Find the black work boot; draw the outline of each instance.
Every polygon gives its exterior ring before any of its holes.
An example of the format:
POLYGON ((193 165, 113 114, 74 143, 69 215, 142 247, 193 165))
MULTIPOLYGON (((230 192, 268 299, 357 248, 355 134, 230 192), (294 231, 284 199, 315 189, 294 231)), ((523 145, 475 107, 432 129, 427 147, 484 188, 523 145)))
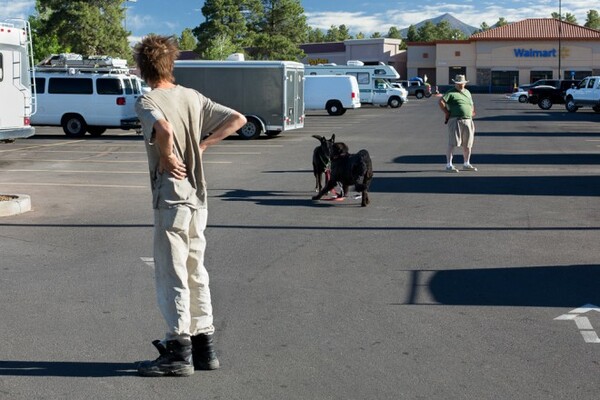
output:
POLYGON ((195 370, 214 370, 219 368, 220 364, 213 347, 213 335, 205 334, 200 334, 191 337, 192 343, 193 362, 195 370))
POLYGON ((158 349, 160 355, 155 361, 144 361, 138 364, 138 375, 150 377, 173 376, 188 376, 194 374, 194 369, 192 361, 192 347, 191 343, 186 344, 182 343, 177 340, 168 340, 165 347, 158 339, 151 343, 158 349))

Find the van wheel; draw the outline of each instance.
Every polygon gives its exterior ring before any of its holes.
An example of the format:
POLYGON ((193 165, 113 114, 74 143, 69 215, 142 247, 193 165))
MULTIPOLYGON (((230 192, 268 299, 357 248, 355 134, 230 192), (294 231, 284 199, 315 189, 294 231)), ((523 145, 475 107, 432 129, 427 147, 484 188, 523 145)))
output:
POLYGON ((98 137, 105 133, 106 129, 105 127, 97 126, 88 126, 87 132, 88 131, 92 137, 98 137))
POLYGON ((392 108, 399 108, 402 104, 402 102, 400 98, 396 96, 392 96, 388 101, 388 105, 392 108))
POLYGON ((339 101, 335 100, 331 100, 333 101, 329 101, 326 105, 326 109, 329 114, 330 115, 335 116, 342 115, 341 109, 342 111, 343 109, 342 105, 339 101))
POLYGON ((80 115, 70 114, 63 117, 62 124, 63 130, 67 137, 75 138, 84 136, 87 130, 87 126, 84 119, 80 115))
POLYGON ((262 129, 258 121, 253 118, 248 118, 247 123, 243 126, 237 131, 238 135, 245 139, 249 140, 256 138, 260 135, 262 129))
POLYGON ((418 99, 422 99, 424 97, 424 93, 421 91, 419 91, 415 93, 416 98, 418 99))

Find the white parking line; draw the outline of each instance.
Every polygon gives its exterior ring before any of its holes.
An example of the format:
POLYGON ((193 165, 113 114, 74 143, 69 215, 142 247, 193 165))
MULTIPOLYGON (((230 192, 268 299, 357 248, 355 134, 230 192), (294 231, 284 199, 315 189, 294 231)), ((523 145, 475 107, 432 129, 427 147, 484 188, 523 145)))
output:
POLYGON ((50 144, 42 145, 30 146, 26 147, 16 148, 5 150, 0 150, 0 153, 7 152, 12 152, 30 149, 45 147, 48 147, 62 145, 69 145, 76 144, 84 141, 82 140, 77 140, 79 141, 63 142, 50 144))
POLYGON ((42 183, 20 182, 0 182, 4 186, 24 186, 28 187, 33 186, 50 186, 73 187, 83 187, 106 188, 120 188, 143 189, 147 189, 150 187, 148 185, 144 186, 132 185, 114 185, 106 184, 68 183, 48 183, 46 182, 42 183))
POLYGON ((141 172, 133 171, 105 171, 93 170, 89 171, 79 170, 70 170, 48 169, 12 169, 8 170, 4 169, 0 169, 0 173, 5 172, 42 172, 55 173, 53 174, 60 173, 74 173, 97 174, 140 174, 147 175, 149 171, 139 171, 141 172))
MULTIPOLYGON (((90 159, 68 160, 44 159, 32 159, 21 158, 17 159, 2 159, 5 161, 22 161, 45 162, 82 163, 106 163, 110 164, 137 163, 147 164, 147 160, 139 161, 117 160, 94 160, 90 159)), ((227 161, 208 161, 204 160, 203 163, 208 164, 230 164, 233 162, 227 161)))

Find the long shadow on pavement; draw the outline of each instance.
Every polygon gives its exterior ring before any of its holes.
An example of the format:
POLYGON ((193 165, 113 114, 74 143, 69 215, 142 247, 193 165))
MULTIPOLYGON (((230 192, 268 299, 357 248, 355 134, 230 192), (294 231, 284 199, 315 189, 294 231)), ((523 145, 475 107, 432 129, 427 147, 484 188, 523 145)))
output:
POLYGON ((405 304, 431 304, 431 302, 420 303, 421 291, 428 290, 434 302, 444 305, 555 307, 579 307, 586 304, 600 305, 600 292, 598 288, 600 281, 600 264, 589 265, 543 266, 508 268, 486 268, 428 271, 411 271, 411 286, 405 304), (431 277, 427 282, 422 282, 425 274, 431 277))
POLYGON ((136 366, 132 363, 117 363, 95 362, 64 362, 42 361, 0 361, 0 376, 51 376, 74 377, 99 377, 130 376, 136 374, 136 366))

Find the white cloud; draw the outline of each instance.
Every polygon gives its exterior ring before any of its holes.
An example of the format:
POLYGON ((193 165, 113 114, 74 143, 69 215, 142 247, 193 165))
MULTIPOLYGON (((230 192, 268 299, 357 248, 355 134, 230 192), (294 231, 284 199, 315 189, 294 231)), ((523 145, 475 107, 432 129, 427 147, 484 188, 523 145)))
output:
MULTIPOLYGON (((307 12, 306 15, 309 26, 320 29, 325 32, 333 25, 347 25, 352 35, 361 32, 367 35, 377 31, 385 34, 392 25, 401 29, 406 28, 412 24, 416 24, 424 20, 437 17, 445 13, 449 13, 461 21, 475 27, 479 27, 483 21, 492 26, 502 17, 510 22, 514 22, 529 18, 549 18, 552 12, 558 12, 558 0, 513 0, 505 4, 494 2, 476 2, 466 1, 459 3, 440 3, 429 5, 422 5, 411 10, 405 7, 396 9, 389 8, 382 12, 369 13, 365 12, 307 12)), ((589 0, 562 0, 562 13, 564 14, 568 12, 575 15, 579 24, 584 25, 586 16, 590 8, 589 0)), ((370 7, 365 7, 366 11, 370 7)))
POLYGON ((35 5, 35 0, 10 0, 0 2, 0 15, 3 18, 18 18, 27 19, 30 14, 34 9, 35 5))

